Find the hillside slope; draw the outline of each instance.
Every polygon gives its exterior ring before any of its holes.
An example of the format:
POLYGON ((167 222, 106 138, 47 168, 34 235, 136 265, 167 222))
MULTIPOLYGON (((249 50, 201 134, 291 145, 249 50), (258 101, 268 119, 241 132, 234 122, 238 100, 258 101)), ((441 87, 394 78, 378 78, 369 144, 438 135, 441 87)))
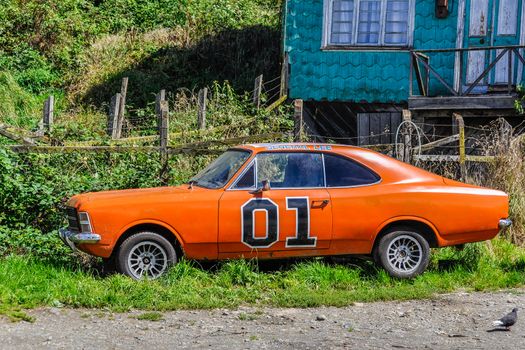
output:
POLYGON ((99 109, 107 102, 123 76, 130 76, 130 91, 128 102, 136 108, 142 108, 151 100, 152 94, 162 88, 172 91, 181 88, 193 89, 227 79, 238 92, 251 88, 255 75, 263 73, 269 77, 278 75, 281 1, 260 0, 62 0, 0 0, 0 90, 4 93, 0 99, 0 120, 10 120, 38 115, 43 98, 50 93, 58 97, 57 110, 80 109, 81 106, 92 105, 99 109))

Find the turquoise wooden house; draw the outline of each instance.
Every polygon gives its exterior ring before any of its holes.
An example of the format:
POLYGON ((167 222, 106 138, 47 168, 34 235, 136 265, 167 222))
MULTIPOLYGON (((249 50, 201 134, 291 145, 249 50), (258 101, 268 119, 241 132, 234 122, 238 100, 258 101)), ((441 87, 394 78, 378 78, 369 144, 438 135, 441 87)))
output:
POLYGON ((453 112, 460 112, 466 117, 481 123, 503 115, 512 123, 518 123, 513 107, 516 86, 524 83, 525 0, 289 0, 285 2, 283 47, 288 65, 288 97, 303 100, 309 126, 313 133, 351 141, 355 136, 362 136, 354 143, 388 143, 391 136, 370 138, 366 136, 383 134, 385 129, 394 130, 400 122, 402 109, 408 109, 416 120, 434 120, 438 118, 450 118, 453 112))

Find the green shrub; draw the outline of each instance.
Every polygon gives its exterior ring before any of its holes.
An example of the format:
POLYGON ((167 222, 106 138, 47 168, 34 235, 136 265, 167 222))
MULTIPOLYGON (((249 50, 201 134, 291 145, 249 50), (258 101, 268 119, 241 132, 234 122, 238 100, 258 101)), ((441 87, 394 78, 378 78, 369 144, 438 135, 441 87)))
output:
POLYGON ((520 85, 521 86, 517 86, 518 97, 514 104, 515 106, 516 111, 520 114, 525 114, 525 89, 524 87, 520 85))
POLYGON ((19 229, 15 229, 4 226, 0 226, 0 258, 11 254, 20 255, 27 255, 42 261, 59 265, 71 263, 75 265, 79 263, 78 257, 74 255, 69 247, 65 246, 58 236, 56 232, 45 234, 40 231, 30 227, 19 229))
POLYGON ((101 154, 85 154, 73 153, 65 155, 61 154, 15 154, 4 149, 0 148, 0 220, 0 224, 16 228, 30 226, 41 230, 45 232, 58 229, 65 222, 60 207, 64 200, 78 193, 101 190, 146 187, 159 185, 158 177, 159 163, 157 158, 153 158, 146 154, 113 154, 109 156, 101 154))

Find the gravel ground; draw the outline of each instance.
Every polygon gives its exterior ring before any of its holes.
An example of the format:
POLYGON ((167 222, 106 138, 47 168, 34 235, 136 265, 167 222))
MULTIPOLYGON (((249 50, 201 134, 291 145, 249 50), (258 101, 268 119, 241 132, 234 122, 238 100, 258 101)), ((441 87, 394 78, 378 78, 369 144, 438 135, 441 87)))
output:
POLYGON ((34 323, 21 322, 13 324, 6 319, 0 319, 0 349, 119 349, 140 348, 171 349, 175 348, 224 349, 339 349, 347 348, 376 349, 525 349, 525 321, 518 321, 511 331, 492 330, 491 322, 501 317, 513 308, 525 305, 525 289, 511 291, 492 293, 457 293, 441 295, 431 300, 419 300, 400 302, 355 303, 351 306, 340 308, 328 307, 305 309, 260 308, 244 307, 234 310, 191 311, 164 312, 160 321, 137 320, 144 312, 114 313, 104 310, 56 308, 47 308, 27 311, 37 319, 34 323))

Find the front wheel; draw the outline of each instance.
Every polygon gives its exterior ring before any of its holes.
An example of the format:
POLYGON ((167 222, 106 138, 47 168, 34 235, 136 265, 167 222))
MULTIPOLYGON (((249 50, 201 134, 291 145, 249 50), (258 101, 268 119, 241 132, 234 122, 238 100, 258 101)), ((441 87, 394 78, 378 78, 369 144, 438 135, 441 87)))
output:
POLYGON ((382 237, 374 253, 378 261, 385 270, 392 276, 398 278, 407 279, 412 278, 424 272, 428 265, 430 256, 430 250, 428 242, 419 233, 408 231, 394 231, 382 237))
POLYGON ((169 267, 177 262, 177 257, 176 252, 172 244, 165 238, 153 232, 140 232, 126 239, 121 245, 117 254, 117 267, 120 272, 133 278, 138 280, 144 278, 151 279, 155 279, 161 276, 167 271, 169 267))

